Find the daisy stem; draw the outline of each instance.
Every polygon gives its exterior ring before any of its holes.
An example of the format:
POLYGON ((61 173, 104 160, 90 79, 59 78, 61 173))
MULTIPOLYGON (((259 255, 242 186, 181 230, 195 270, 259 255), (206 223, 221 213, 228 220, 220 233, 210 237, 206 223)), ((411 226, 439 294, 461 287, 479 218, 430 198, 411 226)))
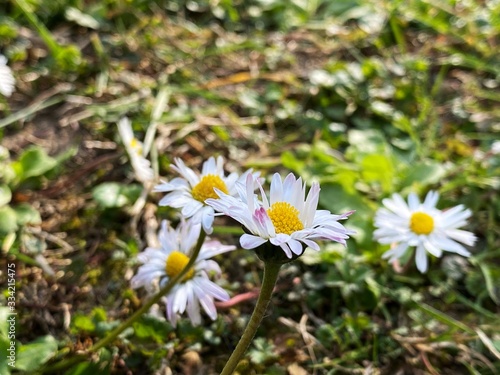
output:
MULTIPOLYGON (((169 293, 172 288, 185 276, 195 263, 205 239, 206 234, 202 229, 195 248, 189 260, 189 261, 179 274, 170 280, 154 297, 149 300, 138 310, 124 322, 103 338, 91 347, 88 349, 88 353, 93 353, 106 346, 115 340, 117 336, 130 326, 164 296, 169 293)), ((79 355, 57 363, 45 369, 44 372, 52 372, 61 370, 83 361, 88 357, 83 355, 79 355)))
POLYGON ((277 280, 281 264, 270 262, 265 262, 264 267, 264 275, 259 297, 253 312, 243 334, 221 373, 221 375, 231 375, 234 371, 245 352, 252 341, 255 334, 261 323, 271 299, 272 294, 277 280))

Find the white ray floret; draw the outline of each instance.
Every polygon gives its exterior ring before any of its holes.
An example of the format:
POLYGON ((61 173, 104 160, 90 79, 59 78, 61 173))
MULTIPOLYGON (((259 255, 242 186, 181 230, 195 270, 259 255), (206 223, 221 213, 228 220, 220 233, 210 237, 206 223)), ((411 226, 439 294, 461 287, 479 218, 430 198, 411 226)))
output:
POLYGON ((296 178, 291 172, 283 181, 277 172, 272 179, 270 190, 270 198, 269 201, 259 181, 255 180, 252 175, 247 176, 245 185, 239 185, 239 198, 233 197, 220 190, 216 190, 220 199, 209 199, 205 202, 217 210, 241 223, 249 231, 240 238, 240 245, 246 249, 253 249, 269 241, 272 245, 281 247, 288 258, 302 254, 304 249, 303 245, 319 251, 319 246, 316 241, 321 239, 332 240, 345 245, 349 235, 353 233, 337 221, 345 219, 355 211, 353 211, 340 215, 334 215, 325 210, 317 210, 320 188, 318 183, 313 183, 306 198, 306 187, 301 178, 296 178), (257 200, 253 187, 256 183, 259 187, 261 195, 261 201, 257 200))
POLYGON ((119 133, 128 154, 137 180, 144 183, 153 181, 154 177, 154 172, 149 161, 145 156, 143 152, 143 143, 134 136, 130 120, 126 116, 119 121, 118 126, 119 133))
POLYGON ((4 55, 0 55, 0 93, 5 96, 9 97, 13 93, 15 86, 15 79, 12 72, 11 68, 7 64, 7 60, 4 55))
MULTIPOLYGON (((214 240, 208 240, 202 246, 193 267, 185 276, 162 300, 166 305, 167 317, 175 327, 179 314, 186 312, 193 325, 197 325, 201 323, 200 305, 211 319, 215 321, 217 314, 214 299, 225 301, 229 299, 228 293, 218 285, 209 279, 209 273, 221 274, 221 270, 217 263, 209 258, 235 249, 235 246, 225 246, 214 240)), ((182 220, 177 229, 170 228, 164 220, 159 234, 160 248, 147 248, 137 256, 142 264, 131 281, 132 288, 144 287, 151 292, 158 286, 162 287, 172 278, 178 275, 189 261, 190 254, 197 242, 202 225, 182 220)))
POLYGON ((407 204, 399 194, 393 194, 391 198, 387 198, 382 201, 385 207, 378 210, 375 217, 375 224, 377 228, 374 233, 375 239, 382 244, 392 244, 392 248, 382 256, 388 258, 391 262, 404 256, 409 247, 416 247, 415 259, 418 270, 423 273, 427 271, 428 265, 427 252, 437 257, 441 257, 443 251, 452 252, 467 257, 471 254, 462 244, 469 246, 474 245, 476 238, 473 233, 458 229, 467 224, 467 220, 471 215, 471 211, 462 205, 456 206, 445 211, 441 211, 435 207, 439 198, 438 192, 430 191, 421 204, 416 194, 410 193, 407 204))
MULTIPOLYGON (((239 179, 244 181, 247 175, 251 174, 251 170, 247 171, 240 177, 234 172, 225 177, 223 166, 224 161, 220 155, 217 159, 210 157, 203 165, 201 173, 196 172, 185 165, 183 161, 177 158, 171 168, 182 176, 175 178, 168 182, 164 181, 155 187, 154 191, 159 192, 168 192, 160 201, 159 205, 182 209, 181 213, 186 218, 192 218, 195 223, 201 223, 206 233, 211 234, 215 214, 213 208, 205 203, 206 199, 217 197, 214 188, 218 189, 229 195, 234 195, 237 193, 236 184, 239 179)), ((258 172, 253 175, 258 176, 258 172)))

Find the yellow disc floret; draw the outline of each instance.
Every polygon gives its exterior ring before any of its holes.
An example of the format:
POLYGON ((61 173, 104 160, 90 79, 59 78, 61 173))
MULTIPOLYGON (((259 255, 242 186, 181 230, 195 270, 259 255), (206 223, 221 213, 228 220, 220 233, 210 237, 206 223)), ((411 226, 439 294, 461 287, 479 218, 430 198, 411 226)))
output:
POLYGON ((129 144, 132 149, 137 151, 138 153, 142 153, 142 146, 140 142, 135 138, 132 138, 132 139, 129 144))
POLYGON ((296 231, 302 230, 304 227, 302 223, 299 218, 299 211, 295 207, 290 204, 286 202, 276 202, 266 211, 273 224, 275 228, 276 233, 283 233, 289 235, 296 231))
POLYGON ((410 221, 410 229, 415 233, 419 235, 425 235, 429 234, 433 231, 434 227, 434 219, 429 215, 423 212, 416 212, 411 215, 410 221))
POLYGON ((211 198, 217 199, 219 198, 214 189, 215 187, 228 195, 228 190, 226 185, 224 181, 218 176, 213 174, 209 174, 202 177, 201 181, 192 189, 192 194, 193 198, 203 203, 206 199, 211 198))
MULTIPOLYGON (((186 255, 181 252, 177 251, 173 251, 167 259, 165 267, 166 273, 171 279, 176 276, 182 271, 189 261, 189 259, 186 255)), ((181 281, 186 281, 194 277, 194 269, 191 268, 184 277, 181 281)))

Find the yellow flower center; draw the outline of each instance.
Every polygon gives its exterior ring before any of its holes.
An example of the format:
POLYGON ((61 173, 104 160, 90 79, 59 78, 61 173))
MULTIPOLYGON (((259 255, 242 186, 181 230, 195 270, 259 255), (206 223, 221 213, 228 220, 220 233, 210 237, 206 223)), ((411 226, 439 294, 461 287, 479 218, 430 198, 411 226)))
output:
POLYGON ((203 203, 206 199, 211 198, 217 199, 219 198, 213 188, 217 188, 228 195, 228 190, 225 183, 218 175, 209 174, 202 177, 201 181, 192 189, 192 194, 193 198, 203 203))
POLYGON ((276 202, 266 211, 273 224, 275 228, 276 233, 283 233, 289 235, 296 231, 302 230, 304 227, 302 223, 299 218, 299 211, 295 207, 290 204, 286 202, 276 202))
POLYGON ((137 139, 133 137, 129 144, 131 148, 135 150, 139 153, 142 153, 142 149, 141 145, 137 139))
MULTIPOLYGON (((182 271, 189 261, 189 258, 184 254, 178 251, 173 251, 167 259, 165 267, 166 273, 171 279, 176 276, 182 271)), ((184 277, 181 281, 186 281, 194 277, 194 269, 191 268, 184 277)))
POLYGON ((411 215, 410 221, 410 229, 415 233, 419 235, 425 234, 426 235, 432 232, 434 228, 434 222, 433 218, 429 215, 425 213, 421 212, 416 212, 411 215))

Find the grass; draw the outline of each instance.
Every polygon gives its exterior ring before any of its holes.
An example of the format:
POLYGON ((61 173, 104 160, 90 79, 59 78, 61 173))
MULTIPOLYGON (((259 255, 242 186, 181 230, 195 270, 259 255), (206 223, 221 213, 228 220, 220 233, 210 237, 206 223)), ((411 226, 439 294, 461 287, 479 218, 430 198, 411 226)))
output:
MULTIPOLYGON (((211 155, 225 155, 228 172, 252 167, 263 174, 295 172, 309 183, 316 179, 322 184, 320 206, 336 213, 358 210, 345 224, 358 232, 345 248, 323 242, 321 253, 310 252, 283 268, 267 318, 238 370, 241 374, 350 374, 369 372, 383 374, 494 374, 500 372, 500 312, 499 155, 491 148, 498 137, 500 114, 498 110, 500 6, 496 1, 451 2, 363 0, 346 2, 224 1, 219 2, 127 1, 13 1, 8 3, 0 23, 0 47, 16 77, 16 92, 9 98, 0 97, 0 139, 7 152, 0 153, 0 186, 7 186, 11 196, 0 212, 2 246, 1 280, 7 280, 7 263, 16 263, 16 291, 18 371, 0 364, 0 373, 36 373, 69 354, 81 354, 141 307, 146 293, 130 289, 129 281, 139 265, 134 257, 152 242, 160 219, 175 220, 175 211, 157 206, 161 194, 150 193, 140 211, 132 209, 143 188, 135 180, 115 125, 122 116, 129 116, 139 137, 151 143, 151 160, 162 179, 175 177, 168 167, 176 156, 197 169, 211 155), (432 261, 428 273, 420 274, 411 263, 399 274, 381 256, 387 248, 373 241, 373 216, 386 196, 414 191, 422 197, 429 189, 441 192, 440 208, 463 204, 474 212, 467 228, 479 237, 469 260, 451 254, 432 261), (118 194, 119 205, 99 198, 110 188, 118 194)), ((251 292, 260 285, 262 265, 251 251, 239 250, 217 259, 224 273, 220 281, 232 296, 251 296, 234 305, 220 308, 218 320, 194 328, 185 318, 175 330, 165 319, 163 307, 145 316, 91 359, 68 370, 67 374, 219 373, 236 343, 255 303, 251 292)), ((215 237, 229 244, 237 243, 239 229, 230 220, 219 219, 215 237)), ((0 326, 0 348, 7 344, 5 327, 0 326)), ((2 288, 5 302, 9 291, 2 288)))

